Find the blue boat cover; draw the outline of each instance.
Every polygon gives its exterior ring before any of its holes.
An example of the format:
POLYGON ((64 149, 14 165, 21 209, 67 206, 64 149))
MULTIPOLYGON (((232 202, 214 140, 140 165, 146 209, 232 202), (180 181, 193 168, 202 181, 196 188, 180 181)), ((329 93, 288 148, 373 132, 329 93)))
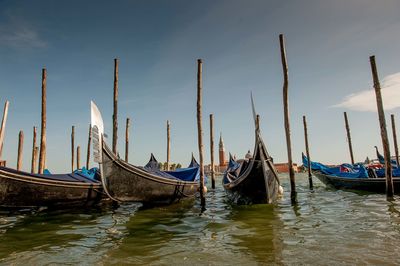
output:
POLYGON ((231 155, 230 153, 229 160, 227 171, 232 172, 230 171, 234 171, 240 167, 240 163, 236 162, 232 156, 231 155))
MULTIPOLYGON (((385 160, 383 156, 379 153, 378 149, 376 147, 377 158, 378 156, 379 163, 384 165, 385 164, 385 160)), ((391 165, 397 168, 397 164, 396 160, 391 159, 391 165)))
MULTIPOLYGON (((365 166, 361 164, 355 165, 347 164, 343 164, 339 166, 335 167, 329 167, 321 163, 317 162, 312 162, 311 160, 311 169, 313 170, 317 170, 323 173, 324 174, 332 176, 348 178, 368 178, 368 172, 365 166)), ((303 165, 304 167, 308 167, 308 159, 303 153, 302 155, 303 165)))
MULTIPOLYGON (((151 157, 149 161, 142 169, 148 172, 165 178, 176 179, 183 181, 196 182, 200 180, 200 168, 198 167, 185 168, 177 169, 174 171, 162 171, 158 169, 158 162, 155 158, 153 154, 151 154, 151 157)), ((205 177, 205 184, 207 181, 207 177, 205 177)))
POLYGON ((99 169, 96 167, 90 169, 86 169, 86 167, 82 167, 82 169, 75 170, 73 173, 76 174, 89 178, 93 180, 99 179, 98 178, 99 169))
POLYGON ((11 173, 15 174, 24 175, 22 176, 32 177, 50 180, 76 182, 95 183, 99 183, 99 181, 95 179, 92 179, 84 175, 78 173, 62 174, 34 174, 13 169, 5 167, 0 167, 0 170, 11 173))

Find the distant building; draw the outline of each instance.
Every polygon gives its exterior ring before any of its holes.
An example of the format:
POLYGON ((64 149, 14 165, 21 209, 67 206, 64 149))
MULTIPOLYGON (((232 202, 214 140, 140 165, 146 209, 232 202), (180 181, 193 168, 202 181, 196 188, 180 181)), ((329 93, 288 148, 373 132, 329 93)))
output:
POLYGON ((219 167, 226 167, 228 164, 225 154, 225 150, 224 143, 222 138, 222 134, 220 135, 219 146, 219 167))
MULTIPOLYGON (((275 167, 279 174, 280 173, 288 173, 289 171, 289 167, 288 163, 274 163, 275 167)), ((295 163, 293 163, 292 166, 294 170, 295 173, 298 173, 299 171, 298 165, 295 163)))

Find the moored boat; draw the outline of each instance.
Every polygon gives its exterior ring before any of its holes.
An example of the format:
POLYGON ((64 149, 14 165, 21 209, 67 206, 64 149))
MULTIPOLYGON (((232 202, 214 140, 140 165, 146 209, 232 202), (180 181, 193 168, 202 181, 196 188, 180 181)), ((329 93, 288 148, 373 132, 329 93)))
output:
POLYGON ((99 203, 103 197, 102 186, 100 181, 90 178, 86 175, 79 172, 68 174, 33 174, 4 167, 0 167, 0 208, 35 208, 39 207, 58 208, 87 207, 99 203))
POLYGON ((230 153, 230 157, 228 167, 224 174, 222 182, 229 198, 233 203, 240 204, 272 203, 284 192, 280 184, 280 180, 277 171, 262 139, 259 124, 259 118, 256 114, 253 98, 251 94, 251 101, 254 121, 255 125, 255 144, 253 154, 247 153, 244 160, 235 161, 230 153))
POLYGON ((280 193, 280 181, 276 170, 268 153, 258 130, 256 130, 256 138, 254 151, 252 157, 250 158, 235 162, 231 156, 228 168, 225 173, 223 179, 223 185, 227 193, 229 199, 233 202, 237 204, 271 203, 275 201, 280 193))
POLYGON ((95 158, 95 162, 99 162, 102 182, 106 193, 112 200, 123 202, 140 202, 154 204, 164 204, 176 202, 182 199, 194 197, 198 190, 199 184, 196 178, 198 175, 198 168, 179 169, 178 171, 160 171, 157 167, 158 163, 152 155, 148 164, 144 167, 135 166, 126 162, 113 153, 107 145, 103 138, 104 129, 101 114, 96 105, 92 102, 91 111, 92 109, 92 121, 95 158))
MULTIPOLYGON (((311 167, 313 175, 317 177, 323 184, 339 189, 344 189, 364 191, 378 193, 386 193, 386 178, 381 174, 384 173, 384 169, 378 169, 378 170, 360 165, 355 166, 347 164, 343 164, 339 166, 329 167, 323 164, 315 162, 311 162, 311 167)), ((394 194, 400 194, 400 177, 393 177, 394 194)), ((303 153, 303 165, 307 165, 308 161, 307 157, 303 153)), ((398 169, 393 169, 394 176, 398 176, 398 169)))

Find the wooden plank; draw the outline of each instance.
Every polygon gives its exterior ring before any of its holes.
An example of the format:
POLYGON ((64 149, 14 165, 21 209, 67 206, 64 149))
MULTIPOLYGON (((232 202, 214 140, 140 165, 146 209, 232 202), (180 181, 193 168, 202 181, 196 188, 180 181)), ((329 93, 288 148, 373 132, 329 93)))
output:
POLYGON ((381 89, 376 66, 375 60, 375 56, 370 56, 370 62, 373 80, 376 97, 377 105, 381 134, 382 144, 384 152, 385 164, 386 186, 386 192, 389 199, 393 199, 394 192, 392 176, 392 169, 390 155, 389 142, 388 137, 385 117, 381 92, 381 89))
POLYGON ((37 137, 37 127, 34 126, 33 129, 33 140, 32 151, 31 168, 31 173, 35 173, 36 169, 36 163, 35 152, 37 137))
POLYGON ((7 121, 9 105, 9 101, 6 101, 4 107, 3 115, 2 120, 0 131, 0 159, 2 156, 3 146, 5 134, 6 121, 7 121))
POLYGON ((20 131, 19 134, 18 148, 17 163, 17 169, 19 172, 22 168, 23 151, 23 147, 24 137, 23 131, 20 131))
POLYGON ((206 203, 205 198, 204 175, 204 166, 203 153, 204 149, 203 142, 202 117, 202 85, 203 87, 202 80, 202 63, 203 63, 201 59, 198 59, 197 62, 198 69, 197 74, 197 116, 198 138, 199 157, 200 169, 200 193, 201 203, 202 209, 205 209, 205 205, 206 203))
POLYGON ((39 171, 38 169, 39 174, 43 174, 44 168, 45 170, 46 160, 46 124, 47 120, 46 115, 47 109, 46 111, 47 96, 46 98, 47 82, 47 73, 46 69, 42 69, 42 93, 41 114, 41 140, 40 144, 39 163, 39 171))
POLYGON ((214 139, 213 118, 213 114, 211 114, 209 115, 210 121, 210 145, 211 169, 211 175, 212 185, 212 189, 215 189, 215 173, 214 156, 214 139))
POLYGON ((285 46, 285 42, 283 34, 279 35, 280 44, 281 58, 283 74, 284 78, 283 89, 283 95, 284 117, 284 121, 286 140, 287 147, 288 163, 290 181, 291 191, 291 200, 294 201, 296 200, 295 173, 294 173, 292 157, 291 142, 290 123, 289 118, 290 114, 289 114, 288 91, 288 68, 287 63, 285 46))
POLYGON ((306 155, 308 160, 307 169, 308 169, 309 185, 310 189, 313 189, 313 184, 311 168, 311 161, 309 149, 308 135, 308 131, 307 126, 306 116, 303 116, 303 121, 304 133, 305 141, 306 155))
POLYGON ((112 149, 114 154, 117 154, 117 146, 118 132, 117 134, 118 128, 118 70, 119 59, 114 59, 114 74, 113 101, 113 138, 112 149))
POLYGON ((350 131, 349 123, 348 121, 347 112, 344 112, 345 128, 346 128, 348 144, 349 148, 350 158, 351 158, 351 162, 353 165, 355 164, 353 152, 351 136, 350 131))
POLYGON ((126 119, 126 123, 125 140, 125 162, 127 162, 128 164, 129 150, 129 132, 130 122, 130 118, 128 118, 126 119))
POLYGON ((394 145, 396 159, 396 163, 398 167, 399 165, 399 153, 397 141, 397 136, 395 123, 395 119, 394 114, 391 114, 391 119, 392 129, 394 145))

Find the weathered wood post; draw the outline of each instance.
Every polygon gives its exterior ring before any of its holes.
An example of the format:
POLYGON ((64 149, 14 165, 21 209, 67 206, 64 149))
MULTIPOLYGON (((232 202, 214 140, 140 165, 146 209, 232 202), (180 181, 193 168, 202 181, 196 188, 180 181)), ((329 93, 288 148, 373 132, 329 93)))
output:
POLYGON ((396 159, 396 163, 399 168, 399 154, 397 140, 397 135, 396 131, 395 122, 394 114, 391 114, 391 119, 392 129, 394 145, 396 159))
POLYGON ((34 149, 34 155, 33 160, 34 164, 33 165, 34 173, 35 173, 39 172, 35 170, 37 170, 37 164, 39 153, 39 148, 37 145, 34 149))
POLYGON ((4 139, 5 133, 5 128, 8 114, 9 102, 10 101, 6 101, 4 107, 3 115, 2 120, 0 131, 0 160, 2 156, 3 146, 4 139))
POLYGON ((35 173, 36 167, 35 149, 36 147, 37 131, 37 127, 34 126, 33 129, 33 139, 32 152, 31 169, 31 173, 35 173))
POLYGON ((392 173, 392 169, 390 155, 389 142, 387 132, 385 116, 384 111, 380 85, 376 65, 375 60, 375 56, 370 56, 370 62, 373 80, 376 97, 378 113, 381 132, 382 146, 383 146, 385 162, 386 187, 387 198, 393 198, 394 190, 393 186, 392 173))
POLYGON ((280 46, 282 66, 284 79, 283 90, 283 94, 284 116, 284 120, 286 139, 287 146, 288 164, 290 180, 291 190, 291 200, 294 201, 296 200, 295 174, 294 173, 292 158, 291 143, 290 128, 288 98, 288 69, 286 55, 285 47, 285 43, 283 34, 279 35, 280 42, 280 46))
POLYGON ((39 174, 43 174, 44 168, 45 170, 46 160, 46 120, 47 122, 46 113, 46 93, 47 77, 47 73, 46 68, 42 69, 42 95, 41 116, 41 140, 40 144, 39 163, 39 171, 38 169, 39 174))
POLYGON ((209 115, 210 121, 210 153, 211 161, 211 175, 212 185, 212 189, 215 189, 215 173, 214 156, 214 137, 213 120, 213 114, 211 114, 209 115))
POLYGON ((168 119, 167 122, 167 169, 165 170, 169 171, 170 169, 170 123, 168 119))
POLYGON ((117 143, 118 133, 117 135, 118 127, 118 118, 117 120, 118 112, 118 65, 119 61, 118 59, 114 59, 114 79, 113 108, 113 138, 112 149, 114 154, 117 154, 117 143))
POLYGON ((351 162, 354 166, 354 158, 352 144, 350 130, 347 114, 347 112, 344 112, 345 128, 346 128, 348 144, 349 145, 349 149, 351 161, 351 162))
POLYGON ((74 141, 75 130, 75 126, 72 126, 71 137, 71 172, 73 172, 75 170, 74 165, 75 160, 74 157, 75 150, 74 141))
POLYGON ((126 120, 126 124, 125 141, 125 162, 128 162, 129 150, 129 132, 130 122, 130 118, 127 118, 126 120))
POLYGON ((89 128, 88 137, 87 152, 86 165, 86 169, 89 169, 90 159, 90 151, 92 135, 92 128, 90 123, 89 128))
POLYGON ((256 130, 259 131, 260 129, 260 117, 258 113, 256 116, 256 130))
POLYGON ((308 161, 307 159, 308 163, 307 165, 309 180, 309 185, 310 189, 313 189, 313 184, 311 168, 311 162, 309 148, 308 136, 308 132, 307 125, 306 116, 303 115, 303 120, 304 132, 305 142, 306 154, 308 161))
POLYGON ((204 149, 202 137, 203 137, 202 124, 202 60, 198 58, 197 63, 198 68, 197 75, 197 115, 198 137, 199 158, 200 162, 200 191, 201 205, 204 210, 205 207, 205 200, 204 177, 203 151, 204 149))
POLYGON ((22 166, 23 149, 24 136, 23 131, 20 131, 19 134, 18 149, 17 166, 17 170, 21 170, 22 166))
POLYGON ((80 167, 80 147, 78 144, 76 152, 77 154, 77 158, 76 156, 77 160, 77 168, 79 171, 80 167))

